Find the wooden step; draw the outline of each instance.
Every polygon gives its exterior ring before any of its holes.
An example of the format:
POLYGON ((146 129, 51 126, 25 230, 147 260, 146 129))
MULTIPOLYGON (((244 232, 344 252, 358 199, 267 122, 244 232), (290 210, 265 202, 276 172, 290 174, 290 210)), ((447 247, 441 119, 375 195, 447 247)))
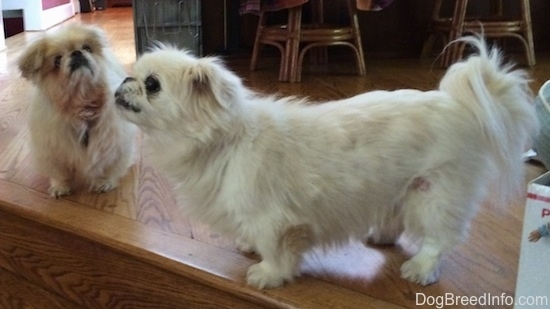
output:
MULTIPOLYGON (((205 307, 228 308, 313 308, 328 307, 351 308, 399 308, 389 303, 319 280, 307 277, 298 279, 296 283, 277 289, 261 291, 246 286, 243 281, 246 268, 256 261, 243 255, 181 236, 161 231, 130 219, 90 208, 84 205, 63 199, 54 200, 45 194, 8 181, 0 181, 0 272, 10 272, 39 287, 64 307, 68 304, 90 308, 190 308, 205 307)), ((37 297, 36 301, 43 302, 42 297, 37 297)), ((0 300, 9 298, 4 294, 0 300)), ((14 292, 4 290, 3 294, 14 292)))

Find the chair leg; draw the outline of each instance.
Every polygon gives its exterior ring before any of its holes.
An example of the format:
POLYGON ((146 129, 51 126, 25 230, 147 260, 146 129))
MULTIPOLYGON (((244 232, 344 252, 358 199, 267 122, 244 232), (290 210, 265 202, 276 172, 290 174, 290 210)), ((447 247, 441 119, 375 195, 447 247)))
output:
POLYGON ((532 25, 530 5, 530 0, 521 0, 521 7, 523 23, 524 23, 523 27, 524 31, 523 35, 527 44, 526 51, 526 58, 528 66, 534 66, 536 63, 534 47, 534 42, 532 30, 532 25))
POLYGON ((353 31, 353 36, 354 38, 353 43, 355 46, 357 51, 356 55, 357 59, 358 71, 358 75, 362 76, 366 74, 366 67, 365 60, 362 43, 359 23, 356 9, 355 8, 355 3, 352 3, 348 0, 347 2, 350 19, 351 26, 353 31))
POLYGON ((289 8, 287 25, 288 29, 288 35, 285 50, 285 63, 282 74, 279 78, 280 81, 297 82, 301 82, 301 72, 298 72, 298 61, 301 32, 301 25, 302 9, 301 5, 296 7, 289 8))
POLYGON ((427 38, 424 43, 421 52, 421 58, 425 58, 429 57, 432 51, 433 51, 434 45, 436 38, 436 34, 434 33, 429 33, 427 38))
POLYGON ((463 35, 463 26, 465 19, 468 0, 456 0, 451 23, 451 28, 448 37, 448 41, 451 45, 446 47, 447 48, 443 55, 442 60, 442 66, 447 67, 458 60, 460 56, 460 47, 452 42, 459 38, 463 35))
MULTIPOLYGON (((430 28, 428 30, 428 35, 423 45, 421 53, 421 58, 425 58, 429 56, 433 50, 434 44, 437 34, 437 32, 433 29, 433 25, 430 25, 430 28)), ((442 0, 435 0, 433 5, 431 21, 433 23, 441 19, 440 14, 442 4, 442 0)))
MULTIPOLYGON (((326 46, 321 46, 314 48, 307 54, 310 59, 310 63, 315 65, 322 64, 328 64, 328 52, 326 46)), ((311 1, 311 18, 313 23, 324 24, 324 7, 323 0, 318 0, 316 1, 311 1)))
POLYGON ((265 25, 265 14, 261 11, 259 18, 258 25, 255 37, 252 54, 250 66, 250 70, 254 71, 256 68, 260 50, 262 46, 261 40, 263 29, 265 25))

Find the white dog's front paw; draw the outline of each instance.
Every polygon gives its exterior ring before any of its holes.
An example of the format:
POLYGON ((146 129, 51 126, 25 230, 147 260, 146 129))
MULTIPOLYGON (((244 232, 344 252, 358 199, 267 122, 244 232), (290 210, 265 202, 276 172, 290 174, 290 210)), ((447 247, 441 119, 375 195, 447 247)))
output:
POLYGON ((284 284, 285 280, 291 280, 291 278, 285 278, 280 271, 272 267, 264 261, 253 265, 248 269, 247 278, 247 284, 256 287, 260 289, 269 288, 273 288, 278 287, 284 284))
POLYGON ((110 179, 99 183, 99 184, 94 187, 94 191, 97 193, 103 193, 111 191, 116 188, 117 184, 116 181, 110 180, 110 179))
POLYGON ((63 196, 68 195, 72 193, 72 189, 67 185, 63 183, 58 183, 54 181, 53 180, 48 191, 49 195, 54 198, 59 198, 63 196))
POLYGON ((253 244, 250 243, 241 238, 238 238, 235 240, 238 250, 245 253, 252 253, 256 252, 256 250, 253 244))
POLYGON ((439 263, 439 259, 425 259, 419 258, 416 256, 411 259, 405 262, 401 267, 401 274, 402 278, 409 280, 409 281, 423 285, 428 285, 437 282, 439 279, 440 272, 439 263))
POLYGON ((386 246, 392 246, 396 244, 398 240, 397 236, 390 234, 386 234, 378 233, 376 234, 369 235, 365 241, 366 246, 367 245, 386 246))

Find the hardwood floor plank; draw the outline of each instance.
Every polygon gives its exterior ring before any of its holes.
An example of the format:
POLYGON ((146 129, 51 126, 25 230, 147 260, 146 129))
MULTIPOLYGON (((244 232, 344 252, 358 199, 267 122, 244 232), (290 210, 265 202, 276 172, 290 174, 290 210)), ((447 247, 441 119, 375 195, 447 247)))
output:
POLYGON ((165 231, 170 232, 187 237, 191 237, 192 230, 187 219, 183 215, 176 202, 176 200, 170 185, 167 180, 163 177, 153 168, 140 160, 140 164, 138 167, 138 189, 135 193, 136 197, 136 220, 138 221, 165 231))

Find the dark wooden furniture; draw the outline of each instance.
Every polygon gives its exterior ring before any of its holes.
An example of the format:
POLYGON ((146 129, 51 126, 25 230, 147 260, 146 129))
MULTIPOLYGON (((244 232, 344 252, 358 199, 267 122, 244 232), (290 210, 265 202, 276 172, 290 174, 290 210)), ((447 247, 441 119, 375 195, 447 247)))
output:
POLYGON ((108 7, 123 6, 132 6, 132 0, 107 0, 107 5, 108 7))
MULTIPOLYGON (((279 49, 281 56, 279 76, 279 81, 288 82, 300 82, 303 62, 305 54, 311 49, 319 47, 335 46, 337 45, 350 47, 353 51, 357 61, 358 75, 364 75, 366 71, 360 32, 355 3, 350 0, 346 0, 349 17, 349 25, 329 25, 324 23, 323 0, 315 0, 311 2, 313 23, 302 23, 302 15, 303 5, 288 8, 288 14, 287 23, 283 25, 267 25, 267 11, 260 11, 259 18, 250 66, 251 70, 255 70, 258 62, 261 47, 265 44, 273 45, 279 49)), ((326 62, 326 49, 318 49, 317 59, 321 62, 326 62)))
MULTIPOLYGON (((436 37, 440 36, 445 46, 449 43, 469 33, 483 33, 484 36, 490 38, 513 38, 520 41, 524 49, 526 57, 526 63, 530 66, 536 65, 535 57, 532 28, 530 0, 517 0, 520 4, 521 9, 518 17, 512 18, 504 16, 503 11, 503 0, 498 0, 491 2, 491 7, 492 15, 484 17, 477 17, 467 16, 468 0, 454 0, 454 8, 451 17, 441 17, 441 11, 443 0, 435 0, 434 5, 429 36, 425 42, 422 53, 423 57, 431 52, 436 37)), ((441 61, 443 66, 448 66, 462 57, 464 46, 463 44, 452 44, 444 50, 441 61)))

